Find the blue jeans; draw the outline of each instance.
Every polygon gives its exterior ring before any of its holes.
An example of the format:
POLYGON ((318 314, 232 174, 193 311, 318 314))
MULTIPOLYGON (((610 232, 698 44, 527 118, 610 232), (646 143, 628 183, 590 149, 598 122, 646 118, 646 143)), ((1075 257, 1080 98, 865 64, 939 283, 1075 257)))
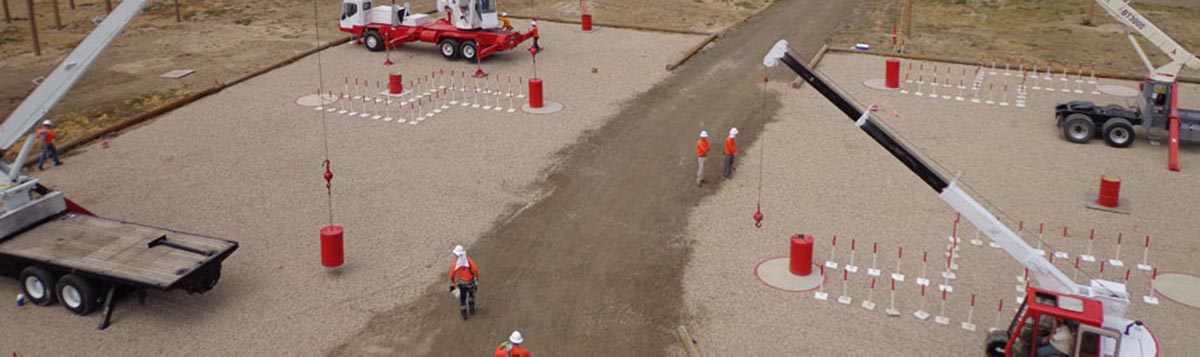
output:
POLYGON ((56 166, 61 165, 56 147, 52 144, 46 144, 42 153, 38 161, 38 169, 41 170, 43 169, 43 165, 46 160, 48 156, 52 159, 56 166))
POLYGON ((1036 353, 1036 357, 1066 357, 1067 355, 1056 348, 1051 344, 1048 343, 1037 348, 1036 353))

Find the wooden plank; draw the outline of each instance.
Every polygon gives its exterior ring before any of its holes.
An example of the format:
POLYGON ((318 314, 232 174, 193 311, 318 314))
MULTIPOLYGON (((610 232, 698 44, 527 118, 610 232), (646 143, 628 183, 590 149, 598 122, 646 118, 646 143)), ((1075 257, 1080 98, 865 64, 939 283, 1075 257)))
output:
POLYGON ((681 342, 686 352, 689 357, 697 357, 701 356, 699 350, 694 341, 691 337, 685 326, 679 326, 677 331, 681 342))

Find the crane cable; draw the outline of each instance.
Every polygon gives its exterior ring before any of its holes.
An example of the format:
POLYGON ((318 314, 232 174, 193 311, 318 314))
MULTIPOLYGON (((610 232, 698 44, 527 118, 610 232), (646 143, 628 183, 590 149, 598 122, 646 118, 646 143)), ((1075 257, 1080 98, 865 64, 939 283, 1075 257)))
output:
POLYGON ((764 217, 761 211, 762 195, 762 188, 765 157, 765 128, 767 116, 767 112, 766 108, 767 102, 767 86, 769 82, 768 72, 770 68, 763 66, 764 77, 762 88, 762 98, 760 108, 760 129, 759 140, 760 156, 759 173, 756 204, 756 211, 753 216, 756 228, 761 228, 761 223, 764 217))
MULTIPOLYGON (((322 164, 325 168, 324 177, 326 181, 327 195, 327 208, 329 219, 329 225, 333 225, 333 212, 331 182, 333 175, 331 171, 331 163, 329 157, 329 145, 327 119, 325 114, 325 110, 320 110, 322 125, 323 129, 322 133, 324 145, 324 160, 322 164)), ((315 35, 315 45, 317 49, 321 46, 320 35, 320 20, 318 2, 317 0, 313 0, 313 11, 315 35)), ((316 51, 319 87, 318 96, 318 101, 323 103, 325 99, 320 96, 325 92, 323 84, 323 67, 321 51, 316 51)))

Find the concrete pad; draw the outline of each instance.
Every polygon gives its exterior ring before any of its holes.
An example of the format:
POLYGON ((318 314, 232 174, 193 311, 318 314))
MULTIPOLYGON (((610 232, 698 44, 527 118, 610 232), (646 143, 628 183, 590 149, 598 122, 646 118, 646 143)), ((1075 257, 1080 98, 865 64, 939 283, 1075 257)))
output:
POLYGON ((764 260, 755 267, 755 274, 762 283, 777 290, 788 292, 804 292, 813 290, 817 288, 825 281, 825 277, 820 272, 819 266, 814 265, 813 273, 807 276, 798 276, 791 273, 789 269, 790 262, 788 257, 777 257, 764 260))

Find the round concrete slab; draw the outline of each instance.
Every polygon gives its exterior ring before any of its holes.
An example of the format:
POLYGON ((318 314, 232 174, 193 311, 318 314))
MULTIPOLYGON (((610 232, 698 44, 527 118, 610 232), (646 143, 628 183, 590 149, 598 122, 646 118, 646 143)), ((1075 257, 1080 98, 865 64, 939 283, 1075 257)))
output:
POLYGON ((863 85, 869 88, 880 90, 896 90, 893 88, 888 88, 886 85, 886 80, 881 78, 871 78, 873 79, 868 79, 863 82, 863 85))
POLYGON ((541 108, 534 108, 530 107, 528 103, 521 105, 521 110, 527 113, 536 114, 551 114, 556 113, 564 109, 564 105, 560 103, 546 100, 541 108))
POLYGON ((334 103, 338 99, 325 95, 319 95, 311 94, 313 95, 308 95, 297 98, 296 103, 301 106, 308 107, 325 106, 334 103))
POLYGON ((1104 94, 1111 95, 1121 97, 1135 97, 1139 94, 1137 90, 1126 86, 1114 85, 1099 85, 1097 90, 1104 94))
POLYGON ((1177 303, 1193 308, 1200 309, 1200 277, 1181 273, 1165 273, 1159 275, 1153 284, 1155 291, 1162 297, 1177 303))
POLYGON ((755 274, 762 283, 772 288, 783 291, 790 292, 802 292, 814 290, 820 286, 824 281, 824 276, 821 275, 819 267, 814 264, 813 273, 808 276, 797 276, 792 274, 789 269, 789 261, 788 257, 774 257, 762 261, 755 267, 755 274))

